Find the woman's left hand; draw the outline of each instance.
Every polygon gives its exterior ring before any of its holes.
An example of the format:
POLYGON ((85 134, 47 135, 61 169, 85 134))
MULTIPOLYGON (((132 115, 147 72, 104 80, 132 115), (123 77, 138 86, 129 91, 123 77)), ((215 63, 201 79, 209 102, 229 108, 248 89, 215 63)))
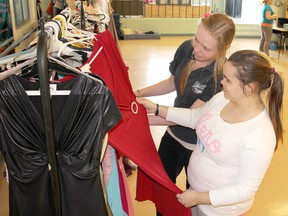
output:
POLYGON ((194 206, 198 204, 197 199, 197 192, 191 189, 188 189, 181 194, 177 194, 176 197, 180 203, 181 204, 186 207, 190 207, 194 206))
POLYGON ((176 197, 181 204, 186 207, 192 207, 199 204, 206 205, 211 205, 210 197, 209 196, 209 192, 198 192, 194 190, 190 189, 188 189, 181 194, 177 194, 176 197))

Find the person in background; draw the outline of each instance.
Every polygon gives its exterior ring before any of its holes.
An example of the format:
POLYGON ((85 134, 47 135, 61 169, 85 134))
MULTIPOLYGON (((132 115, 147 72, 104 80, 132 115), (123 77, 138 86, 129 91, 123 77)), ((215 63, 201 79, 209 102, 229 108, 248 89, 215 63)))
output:
POLYGON ((197 147, 191 155, 188 170, 188 176, 190 188, 182 193, 176 195, 178 201, 186 207, 192 207, 193 216, 213 216, 217 215, 226 216, 243 216, 252 206, 254 196, 260 185, 268 168, 274 152, 277 148, 277 143, 283 139, 283 132, 281 116, 284 86, 282 78, 272 65, 268 55, 255 50, 243 50, 233 53, 224 66, 224 77, 221 82, 224 90, 215 95, 212 99, 200 108, 190 109, 160 106, 144 98, 137 98, 138 103, 143 104, 149 113, 156 113, 167 121, 195 129, 198 136, 197 147), (267 108, 262 98, 265 91, 267 102, 267 108))
MULTIPOLYGON (((195 108, 200 107, 221 89, 222 69, 223 65, 226 60, 226 52, 233 40, 235 33, 235 24, 230 18, 223 14, 213 14, 202 19, 198 27, 194 38, 184 41, 178 48, 171 63, 169 68, 171 75, 169 78, 153 85, 135 91, 136 97, 143 97, 163 95, 176 91, 176 97, 174 103, 174 107, 195 108)), ((184 167, 186 171, 191 153, 196 148, 197 137, 195 131, 189 128, 177 125, 173 125, 156 116, 149 116, 149 121, 150 125, 165 125, 169 126, 161 140, 158 152, 164 167, 170 179, 175 183, 177 177, 184 167)))
POLYGON ((272 36, 272 32, 273 20, 276 19, 277 19, 277 14, 274 14, 274 12, 271 6, 270 5, 272 4, 273 0, 263 0, 262 12, 260 13, 262 14, 260 27, 261 29, 261 36, 259 50, 269 56, 269 49, 270 43, 272 36))

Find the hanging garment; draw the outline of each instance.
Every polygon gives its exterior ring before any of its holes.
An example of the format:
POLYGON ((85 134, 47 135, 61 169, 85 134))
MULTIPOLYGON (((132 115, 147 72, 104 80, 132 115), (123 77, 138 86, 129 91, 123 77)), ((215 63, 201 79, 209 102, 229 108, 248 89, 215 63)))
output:
MULTIPOLYGON (((107 212, 99 172, 102 141, 106 133, 118 123, 122 117, 109 89, 105 86, 84 76, 79 76, 66 82, 57 84, 57 88, 63 90, 72 90, 68 96, 53 96, 51 101, 55 132, 56 153, 58 162, 60 180, 62 211, 63 216, 77 215, 106 216, 107 212)), ((0 150, 3 154, 9 173, 9 195, 10 215, 38 215, 51 216, 55 215, 52 199, 47 153, 41 107, 40 97, 28 96, 25 90, 39 90, 39 83, 32 83, 20 77, 13 75, 0 81, 0 150)))
POLYGON ((12 31, 12 23, 11 18, 9 1, 7 0, 0 0, 0 12, 1 10, 0 19, 0 44, 6 40, 7 40, 13 36, 12 31))
POLYGON ((113 216, 121 215, 122 216, 133 216, 134 214, 132 203, 132 201, 127 194, 130 194, 128 185, 126 185, 126 179, 125 172, 120 166, 119 159, 117 159, 117 153, 113 147, 107 144, 107 146, 104 157, 102 162, 103 176, 105 189, 107 193, 107 200, 108 204, 113 216))
POLYGON ((136 199, 139 201, 150 200, 154 202, 159 212, 166 216, 184 215, 186 216, 191 215, 191 209, 183 207, 176 198, 176 193, 182 192, 169 178, 164 169, 151 135, 146 111, 144 107, 136 102, 136 97, 132 89, 128 74, 128 67, 124 64, 116 44, 110 31, 106 31, 96 35, 96 40, 94 40, 94 45, 92 53, 88 60, 81 68, 90 68, 91 72, 100 76, 105 82, 108 87, 111 91, 122 114, 123 120, 109 132, 109 138, 108 143, 125 155, 138 165, 138 172, 142 174, 138 175, 141 180, 137 186, 137 195, 136 199), (103 49, 96 58, 92 58, 102 46, 103 49))

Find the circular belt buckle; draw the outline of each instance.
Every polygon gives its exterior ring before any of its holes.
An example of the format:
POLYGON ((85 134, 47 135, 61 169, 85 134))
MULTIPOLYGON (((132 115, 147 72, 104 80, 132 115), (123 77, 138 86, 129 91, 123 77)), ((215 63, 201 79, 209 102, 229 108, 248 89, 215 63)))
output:
POLYGON ((132 102, 131 105, 131 109, 132 113, 137 114, 138 112, 138 104, 136 102, 132 102))

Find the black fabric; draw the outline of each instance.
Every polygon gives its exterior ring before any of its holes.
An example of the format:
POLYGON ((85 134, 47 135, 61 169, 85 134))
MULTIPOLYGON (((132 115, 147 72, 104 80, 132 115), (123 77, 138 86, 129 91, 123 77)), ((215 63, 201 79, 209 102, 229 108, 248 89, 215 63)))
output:
MULTIPOLYGON (((183 146, 178 142, 166 131, 161 140, 161 144, 159 147, 158 152, 164 167, 170 179, 176 184, 176 179, 179 175, 184 167, 185 168, 185 172, 187 175, 187 170, 189 163, 190 157, 192 153, 192 151, 188 149, 183 146)), ((186 181, 186 189, 190 188, 189 187, 189 184, 187 180, 186 181)))
MULTIPOLYGON (((215 61, 203 68, 199 68, 192 72, 189 76, 183 94, 180 91, 180 84, 181 76, 187 64, 191 59, 192 54, 193 52, 192 41, 191 39, 185 41, 180 45, 175 53, 173 61, 170 64, 169 70, 175 79, 176 93, 177 93, 176 97, 174 101, 174 106, 177 107, 189 108, 197 99, 199 99, 205 102, 209 100, 214 94, 215 88, 214 77, 213 73, 214 69, 215 61)), ((192 144, 196 144, 197 140, 197 136, 194 130, 178 125, 169 127, 175 136, 184 141, 192 144)))
MULTIPOLYGON (((52 105, 55 130, 55 137, 59 170, 63 216, 78 215, 88 216, 97 215, 103 216, 107 214, 99 171, 99 165, 103 139, 106 133, 118 123, 122 117, 109 89, 105 86, 84 76, 79 76, 67 82, 58 84, 60 89, 71 89, 71 94, 67 97, 52 96, 52 105)), ((38 83, 32 83, 14 75, 0 81, 0 150, 3 154, 9 172, 9 195, 10 215, 40 215, 49 216, 55 215, 52 201, 50 179, 48 165, 47 151, 44 134, 43 122, 36 96, 28 97, 23 87, 31 89, 39 88, 38 83)))

